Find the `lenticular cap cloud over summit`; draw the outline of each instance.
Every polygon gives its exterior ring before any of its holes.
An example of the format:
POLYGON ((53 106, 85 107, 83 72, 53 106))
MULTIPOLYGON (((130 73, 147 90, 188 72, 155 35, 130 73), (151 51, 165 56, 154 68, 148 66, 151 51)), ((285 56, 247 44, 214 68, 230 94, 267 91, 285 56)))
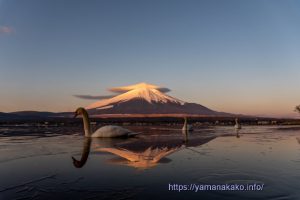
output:
MULTIPOLYGON (((109 91, 118 94, 120 94, 128 92, 128 91, 143 87, 145 86, 149 88, 155 89, 163 93, 166 93, 172 91, 168 88, 164 87, 158 87, 160 86, 144 83, 140 83, 136 84, 127 86, 115 87, 107 89, 109 91)), ((78 98, 91 100, 98 99, 98 100, 102 99, 106 99, 111 98, 117 95, 81 95, 75 94, 77 95, 73 95, 73 96, 78 98)))
POLYGON ((172 91, 168 88, 162 87, 158 87, 160 86, 144 83, 139 83, 137 84, 126 86, 110 88, 109 91, 117 93, 122 93, 127 92, 131 90, 137 89, 142 87, 146 87, 150 89, 155 89, 163 93, 166 93, 172 91))
POLYGON ((75 97, 83 99, 94 100, 105 99, 114 97, 114 95, 110 95, 104 96, 105 95, 100 96, 88 95, 72 95, 75 97))

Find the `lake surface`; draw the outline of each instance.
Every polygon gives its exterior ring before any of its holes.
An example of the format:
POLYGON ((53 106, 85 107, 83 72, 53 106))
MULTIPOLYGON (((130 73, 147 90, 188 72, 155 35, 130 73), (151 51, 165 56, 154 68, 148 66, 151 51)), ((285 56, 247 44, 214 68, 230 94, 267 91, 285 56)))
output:
POLYGON ((71 127, 61 127, 1 126, 0 131, 0 199, 163 199, 278 199, 300 199, 300 127, 282 126, 245 126, 237 135, 232 127, 215 126, 198 128, 186 137, 179 128, 170 126, 160 127, 149 126, 141 127, 127 127, 141 134, 137 137, 126 139, 84 139, 81 128, 71 127), (255 185, 256 190, 247 191, 209 190, 201 190, 195 191, 195 187, 202 185, 226 185, 224 184, 255 185), (185 185, 188 189, 179 192, 185 185))

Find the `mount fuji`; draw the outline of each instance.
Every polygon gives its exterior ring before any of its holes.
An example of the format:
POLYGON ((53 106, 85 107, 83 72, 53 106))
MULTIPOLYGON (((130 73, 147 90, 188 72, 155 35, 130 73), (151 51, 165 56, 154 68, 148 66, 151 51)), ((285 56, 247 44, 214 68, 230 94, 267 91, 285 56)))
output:
POLYGON ((166 94, 170 89, 160 87, 155 85, 144 83, 138 83, 140 84, 131 85, 123 87, 113 88, 109 90, 119 94, 111 98, 106 98, 91 104, 86 107, 90 114, 95 115, 109 114, 118 115, 135 115, 133 114, 142 115, 187 115, 210 116, 232 116, 232 114, 220 112, 215 111, 208 108, 199 104, 186 102, 170 96, 166 94))

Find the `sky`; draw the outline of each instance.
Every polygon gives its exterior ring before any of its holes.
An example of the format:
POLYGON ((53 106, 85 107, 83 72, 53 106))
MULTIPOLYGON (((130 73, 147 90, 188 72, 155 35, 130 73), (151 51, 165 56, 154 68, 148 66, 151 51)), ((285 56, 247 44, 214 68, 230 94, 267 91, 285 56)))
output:
POLYGON ((293 108, 300 103, 300 11, 300 1, 286 0, 253 0, 249 1, 231 0, 196 0, 102 0, 97 1, 75 0, 0 0, 0 112, 10 112, 24 110, 51 111, 73 111, 80 106, 86 106, 96 101, 77 98, 73 95, 109 95, 108 88, 145 82, 172 89, 168 94, 185 101, 199 103, 217 111, 264 116, 289 117, 297 116, 293 108))

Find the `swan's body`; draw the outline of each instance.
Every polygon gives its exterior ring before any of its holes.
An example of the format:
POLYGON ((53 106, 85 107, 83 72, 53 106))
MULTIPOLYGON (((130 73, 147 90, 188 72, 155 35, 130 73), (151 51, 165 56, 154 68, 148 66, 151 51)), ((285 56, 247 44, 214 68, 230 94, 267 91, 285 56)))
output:
POLYGON ((235 120, 235 124, 236 123, 234 127, 236 130, 240 130, 242 128, 241 125, 240 123, 239 125, 238 118, 236 118, 235 120))
POLYGON ((104 126, 98 129, 97 129, 93 134, 91 130, 89 117, 87 111, 83 108, 78 108, 75 113, 75 117, 78 115, 82 115, 83 119, 84 128, 85 136, 88 137, 95 137, 99 138, 100 137, 105 138, 124 137, 129 137, 137 135, 137 133, 134 133, 127 129, 123 128, 119 126, 109 125, 104 126))
POLYGON ((193 131, 193 126, 188 124, 187 120, 187 116, 186 118, 185 116, 184 121, 185 119, 184 124, 182 130, 185 131, 193 131))
POLYGON ((116 137, 126 137, 136 135, 136 133, 132 133, 130 130, 123 128, 119 126, 109 125, 105 126, 104 126, 96 130, 90 137, 101 137, 105 138, 116 137))

